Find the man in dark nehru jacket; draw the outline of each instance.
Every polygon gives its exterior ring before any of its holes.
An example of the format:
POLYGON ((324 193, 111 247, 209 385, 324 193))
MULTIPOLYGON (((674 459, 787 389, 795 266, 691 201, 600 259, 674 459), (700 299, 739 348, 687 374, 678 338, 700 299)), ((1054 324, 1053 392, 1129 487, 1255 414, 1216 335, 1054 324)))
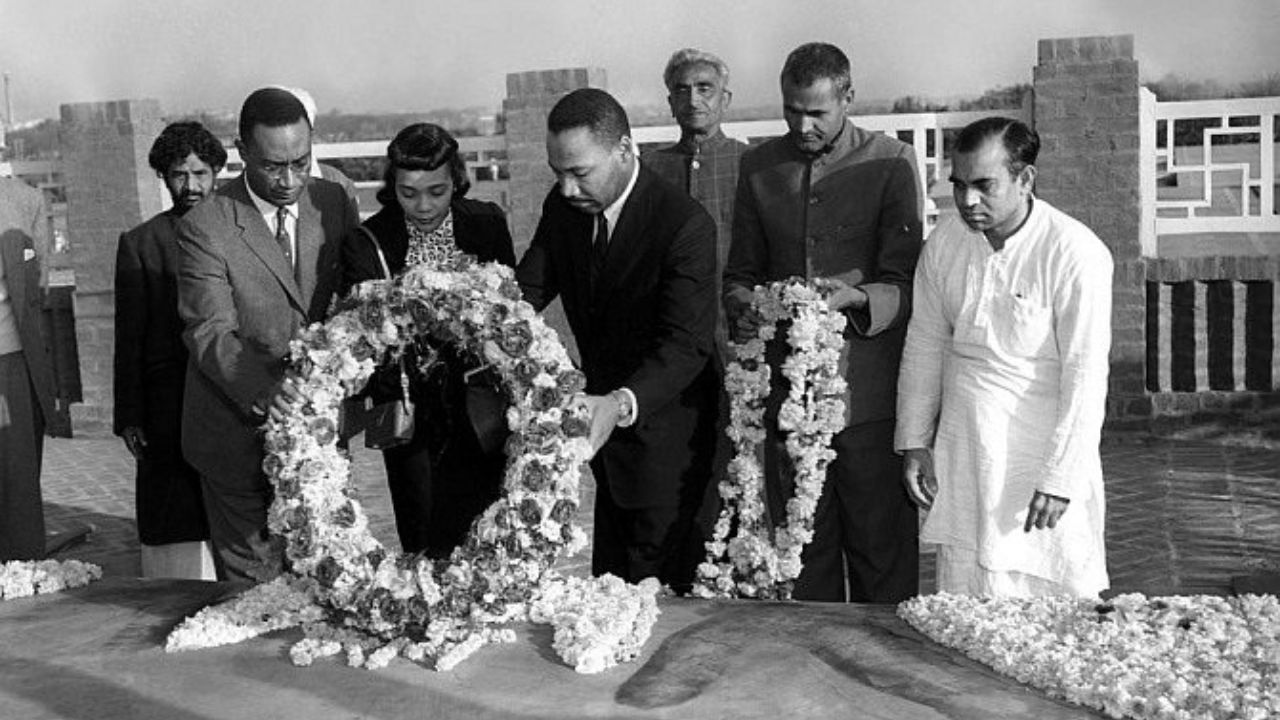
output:
MULTIPOLYGON (((828 305, 846 314, 849 323, 845 333, 846 427, 832 439, 837 456, 830 466, 814 520, 814 537, 801 558, 805 566, 794 587, 795 599, 894 603, 916 594, 918 565, 917 515, 899 481, 903 461, 894 451, 895 392, 910 304, 912 278, 921 247, 921 197, 913 150, 897 140, 856 127, 847 117, 854 94, 848 58, 836 46, 813 42, 797 48, 787 58, 780 77, 784 116, 790 132, 748 151, 742 161, 734 213, 733 240, 724 280, 724 300, 731 333, 752 336, 760 320, 748 307, 753 286, 791 277, 803 277, 828 290, 828 305)), ((772 517, 785 517, 785 500, 792 493, 786 450, 776 430, 777 401, 766 410, 773 418, 765 450, 766 480, 772 517)), ((775 344, 771 359, 780 362, 775 344)))

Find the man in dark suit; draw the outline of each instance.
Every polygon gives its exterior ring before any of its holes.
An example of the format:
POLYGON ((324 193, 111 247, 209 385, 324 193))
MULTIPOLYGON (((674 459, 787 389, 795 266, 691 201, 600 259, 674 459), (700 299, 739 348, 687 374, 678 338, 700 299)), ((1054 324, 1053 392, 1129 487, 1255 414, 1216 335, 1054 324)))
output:
POLYGON ((180 430, 188 353, 182 341, 183 324, 178 314, 177 279, 179 258, 177 223, 188 211, 213 194, 217 175, 228 157, 218 139, 197 122, 178 122, 165 127, 151 147, 148 160, 172 198, 172 207, 119 237, 115 273, 114 430, 123 440, 137 463, 135 501, 143 577, 177 577, 213 579, 208 547, 209 532, 198 473, 182 458, 180 430))
POLYGON ((559 296, 579 348, 589 395, 584 398, 592 419, 591 441, 598 452, 590 463, 597 482, 592 571, 597 575, 612 573, 633 582, 652 575, 681 592, 690 588, 703 541, 693 521, 710 473, 718 381, 712 357, 716 318, 715 279, 716 258, 715 225, 705 210, 684 192, 660 180, 638 162, 624 110, 609 94, 597 89, 581 89, 561 98, 548 117, 547 157, 558 182, 544 202, 541 221, 516 273, 526 299, 539 310, 559 296))
POLYGON ((241 109, 237 146, 245 165, 244 173, 187 214, 179 224, 179 311, 185 323, 184 340, 190 352, 183 410, 182 446, 185 457, 200 474, 219 578, 261 581, 280 573, 283 557, 281 541, 268 536, 266 522, 271 493, 261 466, 264 453, 260 428, 268 414, 286 414, 297 396, 284 376, 289 342, 298 328, 323 318, 339 281, 339 248, 342 236, 358 223, 356 210, 339 185, 311 177, 311 129, 304 107, 291 92, 266 87, 249 95, 241 109))
MULTIPOLYGON (((793 590, 795 599, 867 602, 898 602, 916 594, 918 561, 917 515, 899 481, 902 461, 893 449, 896 384, 910 306, 911 282, 922 243, 919 182, 912 148, 897 140, 856 127, 847 117, 854 93, 847 56, 832 44, 812 43, 797 48, 788 56, 780 77, 787 134, 749 150, 743 157, 734 212, 733 239, 724 279, 725 306, 732 334, 752 336, 760 319, 747 310, 753 286, 798 276, 827 287, 829 307, 845 312, 849 323, 845 333, 846 427, 832 439, 837 456, 830 466, 815 517, 814 537, 803 554, 804 569, 793 590)), ((766 414, 774 424, 764 453, 771 517, 785 517, 785 501, 792 493, 785 448, 776 430, 776 416, 781 399, 776 387, 766 414)), ((781 361, 775 344, 770 362, 781 361)))
POLYGON ((56 411, 52 355, 41 328, 42 301, 40 251, 48 246, 48 218, 42 193, 17 179, 0 177, 0 561, 41 559, 46 555, 46 544, 40 477, 45 422, 56 411))

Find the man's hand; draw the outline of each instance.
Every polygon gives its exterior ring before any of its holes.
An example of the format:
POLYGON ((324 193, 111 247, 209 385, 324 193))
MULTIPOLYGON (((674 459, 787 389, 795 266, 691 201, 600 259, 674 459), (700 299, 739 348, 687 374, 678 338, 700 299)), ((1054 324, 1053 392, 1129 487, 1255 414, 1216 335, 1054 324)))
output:
POLYGON ((732 294, 727 294, 724 299, 726 318, 731 339, 735 342, 742 343, 753 339, 758 336, 758 331, 764 320, 762 316, 751 307, 749 292, 740 297, 736 297, 732 294))
POLYGON ((617 399, 611 395, 598 396, 594 395, 581 395, 577 401, 583 406, 589 419, 590 427, 589 440, 591 444, 592 458, 606 442, 622 417, 622 409, 617 399))
POLYGON ((764 323, 763 316, 748 306, 729 324, 730 335, 734 342, 742 343, 757 338, 760 326, 764 323))
POLYGON ((912 448, 904 451, 903 480, 906 489, 912 501, 922 509, 929 509, 937 493, 938 485, 934 467, 932 452, 929 448, 912 448))
POLYGON ((303 398, 295 383, 294 375, 287 375, 282 381, 277 389, 269 399, 265 413, 268 418, 277 422, 282 422, 295 413, 297 406, 301 404, 303 398))
POLYGON ((148 443, 144 432, 140 427, 134 426, 124 427, 121 433, 121 437, 125 443, 128 450, 135 459, 140 459, 141 456, 148 443))
POLYGON ((868 295, 863 289, 850 285, 840 278, 819 278, 814 280, 814 285, 827 293, 827 305, 833 311, 842 311, 848 309, 858 310, 866 307, 868 303, 868 295))
POLYGON ((1029 532, 1034 528, 1039 529, 1054 528, 1062 515, 1066 512, 1070 501, 1066 498, 1045 493, 1036 490, 1030 502, 1026 521, 1024 525, 1024 532, 1029 532))

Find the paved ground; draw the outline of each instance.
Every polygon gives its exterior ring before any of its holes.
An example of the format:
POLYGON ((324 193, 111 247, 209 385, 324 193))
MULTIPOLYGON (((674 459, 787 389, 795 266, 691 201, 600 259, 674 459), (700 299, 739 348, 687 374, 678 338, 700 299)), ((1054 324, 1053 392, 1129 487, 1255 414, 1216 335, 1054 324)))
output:
MULTIPOLYGON (((1114 590, 1154 593, 1230 593, 1233 577, 1280 569, 1280 442, 1271 426, 1260 442, 1237 434, 1215 437, 1213 432, 1183 432, 1179 437, 1111 433, 1104 439, 1103 456, 1109 507, 1107 535, 1109 565, 1114 590)), ((47 439, 43 480, 46 518, 50 533, 72 531, 87 524, 94 528, 87 540, 61 551, 56 557, 82 559, 100 564, 108 575, 137 575, 138 563, 132 487, 133 463, 120 441, 113 437, 83 433, 75 439, 47 439)), ((371 518, 374 534, 390 547, 396 547, 394 529, 380 456, 361 447, 354 455, 358 492, 371 518)), ((586 572, 587 553, 564 562, 570 572, 586 572)), ((932 566, 926 559, 922 573, 923 587, 932 585, 932 566)), ((589 492, 583 510, 591 506, 589 492)))

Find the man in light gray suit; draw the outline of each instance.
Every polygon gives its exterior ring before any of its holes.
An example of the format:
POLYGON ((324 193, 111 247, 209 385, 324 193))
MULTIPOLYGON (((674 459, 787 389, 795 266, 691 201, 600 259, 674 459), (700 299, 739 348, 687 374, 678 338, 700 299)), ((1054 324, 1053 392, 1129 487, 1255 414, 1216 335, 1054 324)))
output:
POLYGON ((272 494, 261 466, 264 454, 261 427, 268 414, 287 411, 293 392, 284 377, 289 342, 298 328, 323 318, 339 280, 339 246, 342 236, 359 223, 356 209, 339 185, 311 177, 311 127, 304 106, 293 94, 278 88, 263 88, 249 95, 241 109, 237 145, 244 163, 243 175, 219 189, 214 196, 188 213, 179 225, 179 311, 185 325, 184 340, 190 352, 184 399, 182 445, 185 457, 200 474, 219 578, 262 582, 282 571, 283 545, 267 533, 267 513, 272 494))
POLYGON ((45 556, 46 546, 40 479, 44 427, 56 408, 51 352, 41 329, 42 301, 40 255, 48 246, 48 219, 42 193, 17 179, 0 177, 0 561, 41 559, 45 556))

